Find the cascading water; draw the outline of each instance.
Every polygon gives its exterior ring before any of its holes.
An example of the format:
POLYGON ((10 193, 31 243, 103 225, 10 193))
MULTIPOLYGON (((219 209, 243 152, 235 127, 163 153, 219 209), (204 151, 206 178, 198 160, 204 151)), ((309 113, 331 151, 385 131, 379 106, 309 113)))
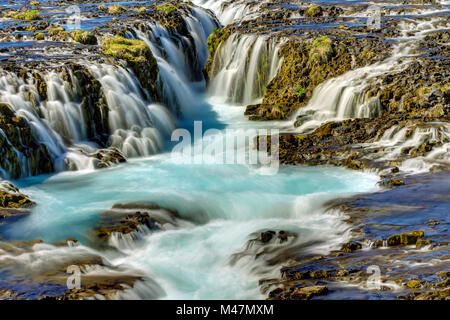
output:
MULTIPOLYGON (((60 173, 50 177, 33 177, 16 182, 22 191, 38 201, 31 215, 0 231, 5 239, 42 239, 46 241, 58 241, 70 237, 89 244, 89 234, 98 221, 99 214, 119 203, 152 201, 177 213, 175 221, 159 231, 153 231, 143 228, 125 236, 114 233, 107 244, 118 250, 95 250, 82 244, 61 247, 45 244, 36 244, 29 251, 13 255, 0 253, 0 261, 18 265, 34 275, 49 265, 63 268, 64 264, 94 254, 100 256, 104 265, 85 268, 84 275, 130 274, 143 278, 113 298, 246 299, 263 298, 257 280, 279 277, 279 258, 293 253, 326 254, 351 238, 348 225, 342 221, 340 213, 326 211, 323 206, 329 200, 359 192, 376 191, 377 175, 336 168, 282 167, 276 176, 261 175, 244 165, 180 164, 165 153, 145 159, 133 159, 125 165, 98 171, 60 173), (283 243, 276 240, 264 245, 256 238, 266 230, 286 231, 293 236, 283 243)), ((162 149, 163 136, 169 136, 174 127, 172 118, 165 107, 151 103, 134 75, 124 68, 112 65, 87 63, 89 71, 99 81, 109 112, 110 145, 120 149, 128 156, 149 156, 162 149)), ((175 34, 157 23, 147 23, 147 27, 130 32, 127 36, 140 38, 148 44, 157 60, 160 71, 160 88, 168 107, 186 117, 194 109, 207 115, 211 108, 201 101, 203 82, 201 71, 206 60, 205 39, 215 24, 204 11, 194 8, 191 17, 185 17, 189 30, 199 36, 188 39, 175 34), (189 64, 193 56, 196 62, 189 64)), ((264 87, 276 73, 281 62, 278 52, 279 43, 269 38, 249 36, 230 37, 220 50, 229 53, 215 57, 219 72, 212 84, 211 94, 231 103, 248 104, 261 99, 264 87), (226 95, 220 95, 225 87, 226 95)), ((87 154, 94 152, 97 147, 83 141, 85 134, 82 130, 75 135, 70 134, 83 115, 78 112, 78 104, 69 99, 57 98, 63 82, 54 79, 53 109, 57 111, 63 107, 70 111, 73 117, 65 128, 52 127, 23 99, 24 105, 11 103, 15 110, 30 108, 28 119, 42 125, 42 134, 52 134, 55 138, 55 154, 64 154, 81 167, 90 167, 77 158, 77 149, 87 154)), ((321 120, 366 115, 379 106, 364 99, 364 77, 347 79, 347 86, 356 87, 346 93, 344 87, 336 91, 338 108, 321 120)), ((222 125, 228 127, 230 108, 213 108, 222 125)), ((205 139, 206 147, 219 141, 221 136, 205 139)))
MULTIPOLYGON (((60 135, 53 129, 49 120, 45 118, 41 118, 39 114, 40 109, 40 100, 39 95, 35 87, 31 84, 20 78, 15 74, 11 72, 2 71, 0 78, 0 101, 9 105, 14 111, 17 116, 24 117, 30 125, 38 143, 45 144, 55 162, 57 162, 65 152, 65 147, 60 135), (36 105, 35 107, 31 101, 35 101, 36 105)), ((22 164, 21 168, 22 176, 27 176, 31 174, 30 167, 30 160, 16 149, 16 152, 21 160, 22 164)))
POLYGON ((402 161, 399 169, 406 173, 420 173, 429 171, 435 164, 443 164, 448 165, 450 162, 450 125, 447 123, 430 123, 423 127, 411 126, 400 127, 394 126, 384 132, 380 138, 376 138, 374 142, 365 145, 368 149, 372 148, 381 149, 376 153, 377 160, 394 161, 398 161, 406 157, 407 159, 402 161), (413 156, 418 152, 425 152, 425 156, 413 156))
POLYGON ((211 10, 216 13, 216 14, 223 25, 226 25, 239 22, 246 18, 250 18, 252 14, 257 13, 259 6, 265 1, 251 2, 240 0, 232 0, 234 1, 226 0, 192 0, 195 4, 211 10))
MULTIPOLYGON (((133 29, 137 37, 146 42, 156 59, 159 67, 159 78, 160 96, 162 97, 164 104, 171 107, 173 112, 181 116, 188 116, 199 103, 198 96, 198 91, 204 91, 204 79, 202 71, 208 58, 208 49, 206 45, 206 40, 213 29, 219 26, 217 22, 211 15, 204 11, 194 7, 191 14, 187 15, 183 15, 183 19, 192 38, 192 40, 180 35, 156 22, 146 22, 145 28, 137 29, 133 29)), ((127 35, 133 37, 132 33, 127 35)))
POLYGON ((327 121, 342 120, 352 118, 375 116, 379 115, 381 106, 377 97, 367 98, 366 94, 371 80, 383 74, 402 71, 412 61, 411 57, 418 40, 422 39, 427 33, 444 28, 448 28, 450 24, 446 23, 442 25, 439 20, 426 21, 418 23, 412 20, 410 23, 403 22, 398 26, 402 29, 403 37, 399 38, 393 48, 392 56, 385 60, 368 66, 349 71, 339 77, 330 79, 319 85, 314 91, 313 95, 307 105, 296 112, 292 118, 293 119, 289 126, 296 125, 297 127, 296 132, 308 132, 316 128, 327 121), (413 35, 409 34, 413 31, 413 35))
POLYGON ((217 99, 227 103, 243 105, 248 105, 259 101, 263 96, 265 91, 265 87, 276 74, 281 64, 282 60, 278 54, 280 46, 279 40, 265 36, 260 36, 233 34, 218 48, 211 67, 211 72, 213 75, 209 90, 211 95, 217 99))
POLYGON ((86 121, 80 103, 81 99, 77 94, 79 86, 77 79, 70 73, 71 84, 65 81, 55 72, 49 72, 44 78, 47 88, 47 92, 48 96, 47 101, 43 101, 40 107, 43 116, 54 130, 59 134, 62 139, 68 143, 73 142, 79 142, 87 139, 86 121))
POLYGON ((117 148, 123 152, 126 157, 148 156, 156 153, 162 150, 164 140, 175 127, 174 123, 170 114, 164 107, 157 104, 150 104, 146 98, 142 96, 140 84, 134 75, 120 67, 109 65, 90 65, 89 69, 97 80, 101 83, 103 92, 106 99, 109 110, 110 145, 117 148))

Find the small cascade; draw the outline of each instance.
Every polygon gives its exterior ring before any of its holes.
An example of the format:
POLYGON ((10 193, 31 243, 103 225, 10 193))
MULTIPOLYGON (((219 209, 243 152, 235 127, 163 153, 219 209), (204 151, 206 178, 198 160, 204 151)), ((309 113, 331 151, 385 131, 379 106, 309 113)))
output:
MULTIPOLYGON (((52 127, 50 121, 46 118, 41 116, 40 100, 39 95, 34 85, 28 80, 20 78, 14 73, 1 70, 0 77, 0 102, 8 105, 14 112, 15 116, 24 118, 31 128, 31 132, 33 136, 28 138, 33 139, 39 144, 45 145, 54 162, 62 161, 61 158, 65 151, 65 147, 63 141, 59 135, 52 127)), ((38 169, 33 167, 32 160, 29 154, 22 148, 24 141, 20 141, 20 145, 12 141, 8 141, 16 154, 20 166, 19 171, 12 176, 28 176, 38 169)), ((9 177, 14 169, 14 163, 9 163, 8 168, 2 168, 5 177, 9 177)), ((7 140, 6 133, 0 130, 0 134, 7 140)))
POLYGON ((298 110, 294 116, 291 124, 297 127, 296 131, 301 132, 310 132, 325 122, 330 121, 338 121, 353 118, 369 117, 379 116, 381 109, 381 104, 377 97, 367 97, 370 81, 384 74, 391 73, 395 71, 399 72, 405 69, 412 60, 411 57, 418 41, 428 33, 448 26, 448 23, 440 24, 438 20, 425 21, 417 23, 411 19, 411 23, 403 22, 399 25, 404 36, 394 45, 391 57, 375 64, 359 68, 349 71, 338 77, 330 79, 320 84, 315 90, 310 100, 306 106, 298 110))
POLYGON ((265 1, 251 2, 243 0, 193 0, 192 2, 199 6, 212 10, 218 17, 220 21, 224 26, 229 24, 241 22, 245 18, 250 18, 256 13, 261 5, 265 1))
POLYGON ((208 58, 208 49, 206 45, 206 40, 213 29, 220 26, 213 16, 205 11, 194 7, 191 13, 183 15, 183 19, 189 34, 191 38, 178 34, 171 29, 168 29, 157 22, 146 22, 146 24, 134 29, 134 34, 130 32, 128 36, 134 38, 138 38, 146 42, 156 59, 159 67, 159 92, 163 103, 171 108, 171 110, 179 116, 187 115, 189 112, 198 102, 196 91, 205 87, 203 70, 208 58))
POLYGON ((151 105, 147 98, 142 95, 142 91, 139 82, 133 74, 121 67, 109 65, 90 65, 89 69, 95 78, 101 83, 103 91, 109 110, 110 146, 115 147, 122 151, 126 157, 148 156, 156 153, 162 150, 165 136, 175 128, 175 126, 170 114, 164 107, 156 104, 151 105))
POLYGON ((40 110, 43 116, 48 122, 52 128, 56 131, 65 142, 79 142, 87 139, 86 119, 81 108, 81 97, 78 96, 77 92, 81 92, 80 86, 77 80, 69 69, 70 83, 62 79, 62 76, 53 71, 46 74, 44 80, 47 86, 47 91, 48 97, 47 101, 43 101, 40 107, 40 110))
MULTIPOLYGON (((361 118, 378 116, 381 111, 381 104, 377 97, 368 98, 366 94, 366 89, 368 86, 368 79, 374 77, 373 66, 367 67, 348 72, 339 77, 330 79, 319 85, 315 90, 311 98, 306 107, 300 109, 295 116, 295 124, 299 132, 306 132, 314 129, 324 122, 332 120, 341 120, 353 118, 361 118)), ((389 65, 379 65, 378 75, 388 71, 389 65)))
POLYGON ((426 172, 434 165, 440 163, 450 165, 450 125, 447 123, 432 123, 422 127, 417 127, 416 125, 404 126, 405 127, 394 126, 384 132, 382 136, 372 143, 367 145, 370 148, 383 148, 377 154, 378 160, 393 161, 401 159, 406 155, 412 157, 403 161, 400 167, 402 171, 415 173, 426 172))
POLYGON ((280 44, 278 40, 267 36, 242 35, 235 33, 219 47, 213 61, 211 69, 212 77, 212 81, 210 85, 210 94, 226 103, 246 105, 255 103, 263 97, 267 84, 271 81, 278 71, 282 61, 279 55, 280 44))
MULTIPOLYGON (((162 151, 166 142, 175 128, 173 114, 179 116, 189 114, 190 110, 199 105, 198 91, 204 91, 205 85, 203 70, 209 55, 206 41, 213 28, 218 28, 219 24, 212 13, 194 6, 189 10, 182 11, 186 34, 180 34, 155 22, 141 23, 139 30, 128 32, 127 36, 144 40, 148 44, 157 60, 160 70, 158 85, 161 102, 172 110, 172 115, 163 104, 152 103, 149 95, 131 71, 122 67, 82 60, 78 62, 87 68, 75 76, 71 68, 55 68, 38 75, 39 81, 31 73, 22 78, 12 72, 2 71, 0 75, 0 102, 8 104, 15 116, 22 116, 30 126, 36 143, 45 145, 51 157, 52 166, 56 171, 71 170, 95 169, 99 161, 92 156, 100 148, 109 147, 117 149, 126 157, 138 157, 149 156, 162 151), (86 90, 97 90, 81 84, 86 79, 99 81, 102 95, 95 91, 93 96, 86 90), (97 102, 101 105, 97 111, 97 102)), ((15 145, 10 141, 8 149, 13 149, 14 154, 0 164, 2 175, 9 178, 11 171, 15 171, 13 177, 24 177, 34 174, 32 160, 33 156, 14 139, 15 145)), ((5 132, 0 131, 2 141, 9 138, 5 132)))

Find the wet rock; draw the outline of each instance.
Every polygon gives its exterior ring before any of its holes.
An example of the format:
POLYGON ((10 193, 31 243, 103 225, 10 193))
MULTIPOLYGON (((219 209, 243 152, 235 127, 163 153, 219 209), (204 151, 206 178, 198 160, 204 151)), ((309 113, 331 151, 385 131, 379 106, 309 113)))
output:
POLYGON ((276 233, 273 231, 266 231, 261 233, 260 238, 261 242, 266 243, 270 242, 275 235, 276 233))
POLYGON ((308 300, 316 296, 326 295, 328 292, 328 287, 326 286, 313 286, 309 287, 296 287, 290 295, 290 299, 295 300, 308 300))
POLYGON ((74 30, 71 35, 73 40, 82 44, 89 45, 97 45, 97 38, 91 32, 87 31, 79 30, 74 30))
POLYGON ((394 235, 390 236, 387 240, 388 247, 389 246, 396 246, 401 244, 401 239, 400 235, 394 235))
POLYGON ((416 248, 419 249, 425 247, 429 245, 431 245, 431 241, 422 239, 418 239, 416 243, 416 248))
POLYGON ((278 233, 278 239, 280 240, 280 244, 281 243, 288 241, 288 236, 289 236, 287 232, 282 230, 281 229, 278 233))
POLYGON ((416 243, 420 237, 421 239, 424 235, 424 232, 422 231, 414 231, 410 233, 404 233, 400 235, 400 240, 401 244, 405 245, 409 245, 416 244, 416 243))
POLYGON ((102 149, 91 155, 90 156, 95 158, 99 160, 99 163, 97 163, 97 167, 99 168, 103 168, 110 167, 113 165, 126 162, 126 158, 123 155, 118 149, 114 148, 111 148, 107 149, 102 149))
POLYGON ((12 108, 8 104, 0 103, 0 167, 8 174, 11 179, 19 178, 22 174, 22 167, 24 164, 19 157, 18 152, 25 156, 28 165, 32 174, 48 173, 53 171, 53 167, 52 160, 46 146, 37 142, 32 132, 32 128, 23 117, 16 116, 12 108))
POLYGON ((412 289, 421 287, 421 285, 420 281, 414 280, 412 280, 407 283, 407 287, 412 289))
POLYGON ((107 222, 107 220, 102 218, 101 226, 96 231, 96 235, 102 242, 106 242, 110 238, 113 233, 120 233, 125 235, 136 232, 140 232, 142 227, 144 226, 151 230, 155 230, 159 229, 155 222, 148 213, 136 212, 134 213, 125 215, 121 217, 117 217, 115 218, 109 217, 107 222))
POLYGON ((284 293, 283 289, 279 288, 272 290, 269 294, 269 298, 273 298, 278 297, 284 293))
POLYGON ((36 204, 25 195, 20 193, 19 189, 12 184, 8 182, 0 180, 0 208, 16 208, 14 209, 23 208, 30 208, 36 204))
POLYGON ((360 243, 353 241, 347 243, 342 245, 341 250, 344 252, 350 253, 354 251, 359 250, 363 247, 362 246, 360 243))

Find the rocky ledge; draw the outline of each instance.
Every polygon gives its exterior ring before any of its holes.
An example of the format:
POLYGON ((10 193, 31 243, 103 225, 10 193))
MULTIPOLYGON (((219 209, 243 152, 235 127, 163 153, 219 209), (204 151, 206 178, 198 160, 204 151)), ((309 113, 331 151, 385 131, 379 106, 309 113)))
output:
POLYGON ((445 300, 450 298, 450 288, 448 263, 450 258, 448 226, 450 222, 447 213, 449 188, 448 181, 450 173, 446 172, 406 177, 406 185, 389 190, 338 201, 329 204, 331 210, 338 210, 344 213, 351 229, 351 241, 342 245, 341 250, 333 251, 327 255, 311 255, 297 256, 282 268, 280 279, 264 280, 261 287, 267 292, 269 299, 344 299, 350 297, 362 299, 384 299, 445 300))

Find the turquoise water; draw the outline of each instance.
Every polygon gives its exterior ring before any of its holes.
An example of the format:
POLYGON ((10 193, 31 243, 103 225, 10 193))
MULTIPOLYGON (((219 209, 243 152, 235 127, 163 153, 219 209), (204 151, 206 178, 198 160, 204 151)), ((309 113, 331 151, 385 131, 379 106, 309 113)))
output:
MULTIPOLYGON (((38 202, 31 215, 1 230, 2 236, 8 239, 41 239, 47 241, 64 241, 67 237, 79 239, 84 245, 79 248, 68 248, 52 253, 53 248, 33 258, 45 262, 55 258, 52 254, 77 256, 77 252, 89 244, 89 239, 101 213, 118 203, 141 202, 155 202, 160 206, 178 211, 181 221, 173 228, 144 235, 139 243, 114 243, 121 254, 95 251, 112 265, 142 273, 162 287, 155 293, 153 285, 138 287, 122 295, 123 298, 216 299, 247 299, 264 298, 258 284, 258 280, 279 276, 280 265, 276 261, 279 256, 313 253, 324 254, 339 247, 340 243, 349 239, 349 230, 340 213, 326 211, 323 205, 326 201, 360 192, 369 192, 377 189, 378 175, 332 167, 301 167, 281 166, 276 174, 266 175, 247 165, 193 164, 181 163, 168 152, 148 158, 132 160, 125 164, 102 170, 91 171, 65 172, 50 176, 32 177, 15 182, 23 191, 38 202), (268 247, 247 246, 249 240, 257 238, 260 232, 268 230, 283 230, 298 236, 283 244, 272 244, 268 247), (266 250, 265 254, 255 258, 262 250, 266 250)), ((213 109, 217 123, 226 128, 244 127, 245 123, 241 113, 231 111, 230 107, 216 105, 213 109)), ((211 137, 206 143, 217 143, 218 139, 211 137)))

